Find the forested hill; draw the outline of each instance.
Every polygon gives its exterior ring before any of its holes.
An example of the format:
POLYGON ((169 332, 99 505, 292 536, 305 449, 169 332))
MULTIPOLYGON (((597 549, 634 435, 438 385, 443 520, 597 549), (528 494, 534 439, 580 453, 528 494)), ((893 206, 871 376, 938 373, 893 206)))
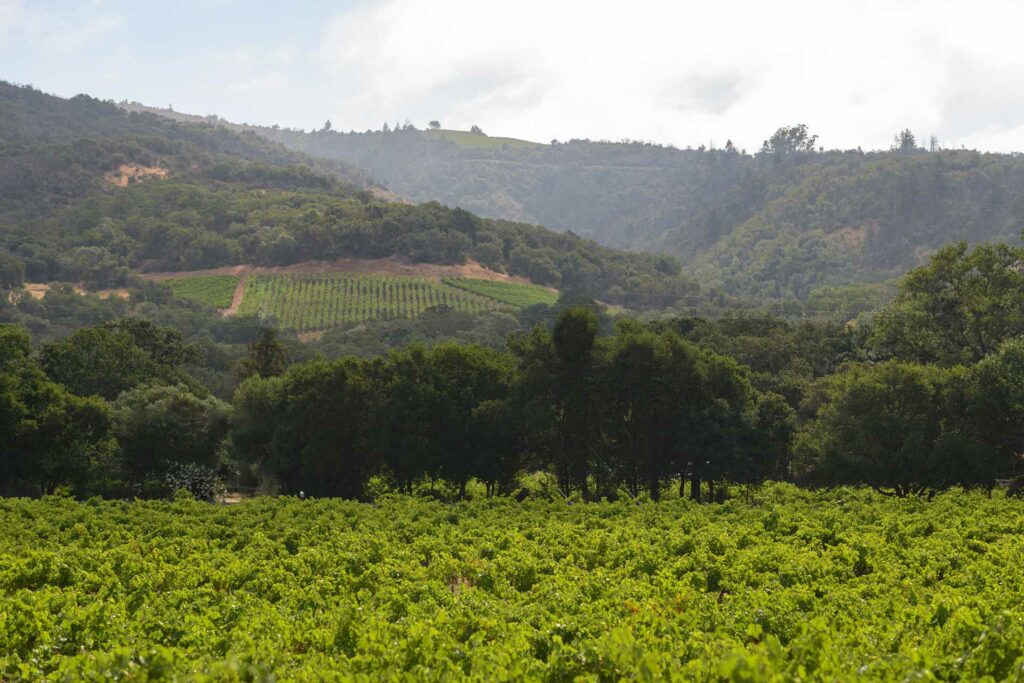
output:
POLYGON ((124 286, 136 270, 188 270, 237 264, 282 265, 314 259, 395 257, 430 263, 462 263, 471 259, 491 268, 525 276, 540 284, 576 290, 616 304, 669 306, 680 296, 694 294, 696 287, 670 259, 618 251, 572 235, 554 233, 538 226, 482 219, 464 210, 447 208, 435 202, 417 205, 392 201, 361 172, 344 162, 313 158, 252 134, 204 124, 176 121, 144 112, 132 112, 86 96, 62 99, 28 88, 0 82, 0 283, 0 288, 27 281, 74 281, 94 287, 124 286))
POLYGON ((572 232, 615 247, 665 252, 680 259, 685 273, 734 293, 804 298, 821 286, 886 281, 924 262, 928 255, 951 240, 1016 242, 1024 223, 1024 156, 958 150, 927 152, 912 138, 903 136, 898 149, 881 152, 819 151, 813 136, 802 126, 779 130, 762 153, 746 154, 734 148, 683 150, 647 144, 581 141, 542 144, 441 130, 422 131, 403 126, 386 132, 346 133, 324 130, 308 133, 276 128, 250 128, 263 136, 315 156, 347 161, 367 170, 396 193, 417 201, 434 199, 492 217, 537 222, 555 230, 572 232))

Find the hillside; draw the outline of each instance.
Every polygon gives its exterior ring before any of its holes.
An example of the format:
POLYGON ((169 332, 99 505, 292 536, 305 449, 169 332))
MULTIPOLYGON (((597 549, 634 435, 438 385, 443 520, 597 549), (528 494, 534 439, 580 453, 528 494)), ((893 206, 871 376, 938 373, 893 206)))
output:
POLYGON ((192 301, 219 309, 223 315, 252 316, 282 329, 305 333, 325 331, 352 322, 410 319, 441 310, 471 313, 490 311, 517 312, 537 304, 555 306, 559 297, 559 291, 532 284, 526 280, 488 269, 474 262, 458 265, 418 264, 389 259, 341 259, 334 261, 316 261, 273 267, 242 265, 195 271, 143 274, 143 279, 170 284, 174 298, 192 301))
POLYGON ((82 95, 66 101, 29 88, 0 84, 0 251, 15 276, 32 282, 75 281, 97 289, 125 285, 139 271, 193 270, 240 264, 278 266, 313 260, 394 257, 422 263, 459 264, 470 259, 496 271, 522 276, 540 285, 580 291, 613 303, 637 306, 667 305, 698 290, 695 283, 678 275, 678 266, 663 258, 616 251, 572 235, 554 233, 538 226, 486 219, 432 202, 420 205, 389 201, 361 172, 344 162, 314 159, 254 135, 205 124, 174 121, 143 112, 131 112, 82 95))
POLYGON ((914 146, 904 151, 806 151, 789 154, 744 154, 733 148, 682 150, 646 144, 581 141, 541 145, 448 131, 393 130, 388 132, 347 133, 240 127, 314 156, 350 162, 365 169, 395 192, 416 201, 436 200, 487 216, 540 223, 554 230, 569 231, 618 248, 662 251, 679 259, 686 274, 735 294, 807 298, 819 287, 886 281, 922 263, 928 255, 950 240, 1015 242, 1024 223, 1024 156, 956 150, 927 152, 914 146))

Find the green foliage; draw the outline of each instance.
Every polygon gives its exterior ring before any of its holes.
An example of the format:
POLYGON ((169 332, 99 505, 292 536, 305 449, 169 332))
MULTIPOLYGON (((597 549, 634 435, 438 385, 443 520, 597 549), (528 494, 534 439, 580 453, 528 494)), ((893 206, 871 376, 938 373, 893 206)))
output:
POLYGON ((122 466, 126 481, 147 494, 167 493, 163 479, 175 465, 201 465, 213 470, 218 466, 222 443, 227 435, 230 406, 211 396, 198 397, 183 385, 139 387, 122 393, 113 404, 117 437, 122 449, 122 466))
POLYGON ((0 676, 7 680, 617 680, 1014 680, 1024 664, 1024 610, 1019 599, 1024 580, 1019 554, 1024 514, 1016 501, 964 492, 941 494, 929 505, 851 489, 814 493, 778 485, 752 494, 751 503, 698 506, 678 500, 652 505, 495 500, 448 505, 407 497, 386 497, 372 506, 333 500, 259 499, 231 506, 205 505, 185 498, 172 502, 72 501, 62 498, 0 500, 0 634, 0 676))
POLYGON ((536 304, 553 305, 558 299, 558 293, 546 288, 530 284, 459 277, 442 279, 445 284, 521 308, 525 308, 536 304))
POLYGON ((232 304, 233 295, 238 283, 238 277, 229 275, 215 275, 211 276, 193 276, 166 280, 173 290, 174 296, 217 308, 226 309, 232 304))
POLYGON ((995 350, 1002 341, 1024 334, 1024 249, 998 244, 988 244, 969 249, 966 243, 960 242, 943 247, 927 264, 910 272, 901 282, 899 296, 877 317, 872 342, 887 353, 919 362, 944 364, 975 363, 995 350))
POLYGON ((1018 420, 1024 371, 1019 344, 1012 342, 977 368, 925 366, 893 361, 872 366, 852 366, 828 379, 827 397, 813 422, 808 424, 796 449, 811 461, 807 477, 826 483, 865 483, 900 496, 933 492, 955 485, 992 488, 998 479, 1016 477, 1020 469, 1019 447, 1024 441, 1024 433, 1018 420))
POLYGON ((23 284, 25 275, 25 265, 22 260, 3 250, 0 250, 0 290, 19 287, 23 284))
POLYGON ((94 327, 80 330, 64 340, 45 346, 41 352, 41 363, 49 377, 80 395, 93 395, 112 400, 123 391, 156 378, 161 370, 150 356, 127 335, 104 327, 94 327))
POLYGON ((59 385, 49 381, 30 354, 29 337, 22 327, 0 324, 0 494, 52 493, 60 486, 72 487, 75 492, 84 493, 94 470, 107 466, 116 449, 111 433, 111 418, 109 408, 101 399, 75 396, 59 385))
POLYGON ((829 383, 829 400, 805 434, 805 447, 816 451, 821 459, 816 465, 816 474, 825 480, 858 481, 904 496, 946 486, 954 464, 947 459, 957 454, 948 445, 943 419, 947 411, 945 388, 952 380, 948 372, 940 369, 893 362, 872 367, 852 368, 835 376, 829 383))
POLYGON ((274 329, 263 329, 258 339, 249 345, 249 356, 242 361, 240 365, 241 374, 244 378, 254 375, 264 378, 278 376, 283 373, 287 365, 287 357, 274 329))
POLYGON ((377 466, 376 457, 368 445, 371 436, 370 411, 375 397, 366 372, 359 363, 349 358, 337 362, 318 361, 294 366, 280 378, 251 378, 242 385, 235 400, 233 441, 246 448, 240 455, 277 479, 285 491, 293 494, 303 490, 315 495, 356 497, 362 494, 366 482, 377 466))
POLYGON ((121 392, 142 384, 156 381, 173 383, 191 381, 181 368, 186 363, 195 359, 195 349, 185 344, 177 331, 158 328, 147 321, 134 318, 126 318, 116 322, 79 330, 63 340, 42 346, 39 362, 49 377, 74 393, 83 396, 95 395, 113 401, 121 392))
POLYGON ((760 153, 772 156, 777 161, 788 156, 800 153, 814 153, 818 136, 810 134, 806 123, 780 128, 768 139, 764 141, 760 153))
POLYGON ((306 275, 255 275, 248 279, 239 312, 277 321, 282 328, 304 332, 328 329, 347 322, 415 317, 433 307, 446 307, 456 311, 480 312, 501 307, 501 302, 442 283, 420 278, 402 276, 360 275, 341 273, 318 273, 306 275))

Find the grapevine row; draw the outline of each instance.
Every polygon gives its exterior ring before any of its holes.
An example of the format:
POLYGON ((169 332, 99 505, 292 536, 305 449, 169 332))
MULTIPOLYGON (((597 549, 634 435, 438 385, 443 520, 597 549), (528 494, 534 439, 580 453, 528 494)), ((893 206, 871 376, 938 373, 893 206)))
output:
POLYGON ((282 328, 304 332, 321 330, 349 322, 417 317, 430 307, 446 306, 458 311, 475 313, 506 307, 499 301, 442 283, 421 278, 383 275, 357 275, 342 273, 314 273, 310 274, 256 275, 248 279, 239 313, 275 319, 282 328))

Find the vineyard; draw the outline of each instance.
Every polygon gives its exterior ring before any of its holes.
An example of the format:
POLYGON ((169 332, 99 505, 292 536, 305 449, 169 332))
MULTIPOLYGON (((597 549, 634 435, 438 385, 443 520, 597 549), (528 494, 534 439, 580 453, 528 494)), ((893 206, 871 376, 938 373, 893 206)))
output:
POLYGON ((233 295, 239 279, 232 275, 205 275, 203 276, 193 276, 170 279, 165 282, 171 286, 175 297, 182 298, 218 308, 227 308, 231 305, 233 295))
MULTIPOLYGON (((412 276, 334 272, 280 274, 255 273, 246 280, 238 313, 274 320, 283 328, 301 332, 314 332, 351 322, 416 317, 431 307, 447 307, 462 312, 478 313, 491 310, 523 308, 538 304, 552 305, 557 301, 558 292, 528 283, 503 282, 461 277, 444 278, 440 281, 412 276)), ((196 275, 177 277, 166 280, 177 297, 223 309, 230 308, 239 279, 232 275, 196 275)))
POLYGON ((1024 505, 1001 495, 955 492, 930 500, 885 498, 864 490, 805 491, 772 485, 743 500, 703 506, 684 501, 571 505, 563 501, 484 499, 453 505, 409 497, 386 497, 374 503, 265 497, 225 507, 181 499, 171 502, 1 499, 0 513, 0 680, 252 680, 624 680, 943 680, 1020 679, 1024 674, 1024 569, 1021 557, 1024 505))
POLYGON ((413 277, 335 273, 316 273, 312 274, 256 275, 248 279, 238 313, 276 319, 281 327, 302 332, 322 330, 347 322, 416 317, 430 307, 447 306, 455 310, 476 313, 508 306, 496 300, 439 282, 413 277))
POLYGON ((558 300, 558 293, 547 288, 532 284, 486 280, 460 277, 461 278, 445 278, 443 282, 454 287, 499 301, 519 308, 523 308, 539 304, 552 305, 558 300))

